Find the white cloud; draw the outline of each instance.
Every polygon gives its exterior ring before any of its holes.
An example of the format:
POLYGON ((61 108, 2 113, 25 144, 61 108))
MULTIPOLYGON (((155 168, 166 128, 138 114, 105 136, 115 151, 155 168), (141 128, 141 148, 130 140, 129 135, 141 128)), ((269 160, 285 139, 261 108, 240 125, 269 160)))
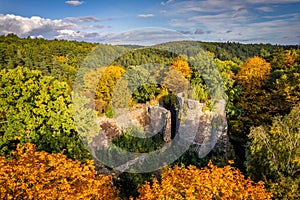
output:
POLYGON ((138 17, 141 18, 148 18, 153 17, 156 15, 152 14, 139 14, 138 17))
POLYGON ((178 1, 165 8, 161 15, 167 18, 170 26, 182 30, 196 30, 194 33, 193 38, 198 40, 215 41, 245 41, 279 43, 287 43, 291 44, 294 37, 294 44, 298 42, 295 36, 300 30, 300 14, 295 12, 283 15, 276 15, 275 11, 280 10, 280 3, 289 2, 300 2, 300 0, 289 0, 285 1, 273 0, 248 0, 244 1, 232 0, 205 0, 201 1, 191 0, 186 1, 178 1), (272 15, 257 15, 257 12, 253 12, 253 10, 258 10, 267 13, 272 13, 272 15), (201 27, 202 31, 197 31, 197 27, 201 27), (202 34, 195 34, 197 33, 204 33, 202 34))
POLYGON ((296 21, 276 20, 264 22, 254 22, 246 24, 237 25, 232 25, 229 27, 224 26, 219 29, 208 37, 207 38, 211 40, 213 39, 217 40, 221 38, 225 41, 229 41, 252 42, 260 43, 287 44, 296 44, 295 41, 297 41, 295 33, 299 32, 300 22, 295 20, 296 21), (227 27, 231 31, 225 31, 227 27))
POLYGON ((299 14, 294 13, 290 13, 290 14, 277 15, 263 16, 263 18, 268 19, 298 19, 300 18, 299 14))
POLYGON ((134 29, 134 30, 117 34, 108 35, 104 41, 104 43, 115 44, 122 44, 122 45, 126 44, 145 45, 145 46, 157 44, 172 41, 177 41, 190 40, 192 39, 188 37, 180 32, 168 29, 156 28, 145 28, 141 29, 134 29))
POLYGON ((221 0, 223 1, 217 0, 208 0, 204 1, 186 1, 176 2, 171 5, 170 4, 170 8, 168 12, 166 12, 166 15, 181 14, 195 14, 195 12, 219 12, 231 10, 236 10, 240 7, 244 7, 243 3, 239 1, 221 0))
POLYGON ((73 6, 78 6, 84 3, 84 1, 72 0, 70 1, 65 1, 66 4, 73 6))
POLYGON ((246 0, 246 2, 258 4, 282 4, 291 3, 295 3, 300 2, 300 0, 246 0))
POLYGON ((101 21, 100 19, 92 16, 83 16, 81 17, 69 17, 65 18, 65 20, 71 22, 75 23, 80 22, 97 22, 101 21))
POLYGON ((262 7, 258 7, 255 9, 265 12, 273 12, 274 11, 273 8, 264 6, 262 7))
POLYGON ((196 34, 200 35, 205 33, 202 29, 198 29, 193 33, 196 34))
POLYGON ((102 25, 92 25, 91 28, 101 29, 105 27, 102 25))
POLYGON ((232 11, 224 12, 225 13, 232 17, 233 19, 231 20, 235 20, 237 18, 243 18, 243 16, 247 16, 249 12, 247 7, 240 7, 236 8, 236 9, 232 11))
POLYGON ((265 12, 269 12, 273 11, 270 5, 272 6, 280 4, 291 3, 295 3, 300 2, 300 0, 248 0, 244 1, 236 0, 204 0, 200 1, 194 0, 185 0, 187 1, 183 1, 173 2, 169 7, 171 8, 168 10, 166 10, 162 13, 166 15, 164 16, 180 15, 184 14, 189 15, 199 13, 199 12, 206 13, 210 12, 215 13, 234 11, 236 11, 240 8, 252 8, 264 11, 265 12))
POLYGON ((30 36, 31 39, 33 39, 40 38, 38 39, 44 38, 42 35, 37 35, 39 36, 30 36))
POLYGON ((81 37, 81 36, 80 32, 77 32, 73 30, 58 30, 59 35, 56 37, 59 39, 75 38, 77 38, 81 37))
POLYGON ((161 2, 161 5, 165 6, 166 5, 170 4, 175 1, 173 0, 168 0, 165 2, 161 2))
POLYGON ((190 31, 186 30, 187 31, 183 30, 178 30, 179 33, 181 33, 185 35, 189 35, 194 34, 190 31))
POLYGON ((42 18, 37 16, 33 16, 29 18, 14 15, 10 14, 6 15, 0 15, 0 35, 5 35, 9 33, 13 33, 18 35, 20 37, 25 37, 29 36, 32 38, 41 38, 54 39, 52 38, 63 39, 93 41, 93 42, 101 40, 105 37, 104 36, 92 30, 102 28, 104 27, 100 25, 78 25, 74 23, 70 22, 66 22, 66 20, 54 20, 42 18), (84 31, 83 33, 82 30, 90 30, 90 32, 84 31))
POLYGON ((102 34, 98 32, 87 32, 83 31, 65 30, 60 30, 58 35, 56 37, 57 39, 74 40, 80 41, 95 42, 100 42, 104 40, 107 38, 107 34, 102 34))
POLYGON ((217 14, 213 14, 193 15, 184 19, 180 18, 171 20, 170 25, 174 27, 187 28, 193 28, 201 26, 205 27, 206 29, 213 30, 219 30, 223 28, 226 30, 231 26, 233 25, 237 25, 241 26, 243 24, 248 20, 247 15, 245 15, 246 11, 242 10, 243 11, 235 12, 229 12, 217 14))
POLYGON ((248 24, 238 30, 242 33, 240 39, 250 39, 255 36, 259 38, 265 38, 265 40, 260 40, 260 42, 280 43, 291 44, 295 44, 295 41, 296 37, 295 33, 299 32, 300 23, 299 20, 292 20, 287 22, 286 20, 271 20, 273 21, 261 22, 257 22, 249 24, 248 24))
POLYGON ((5 15, 0 15, 0 34, 3 35, 10 33, 14 33, 22 37, 25 36, 36 36, 41 35, 45 37, 50 36, 57 34, 58 30, 71 29, 73 29, 78 28, 76 24, 64 22, 63 20, 54 20, 42 18, 37 16, 33 16, 29 18, 20 16, 17 16, 12 14, 9 14, 5 15))

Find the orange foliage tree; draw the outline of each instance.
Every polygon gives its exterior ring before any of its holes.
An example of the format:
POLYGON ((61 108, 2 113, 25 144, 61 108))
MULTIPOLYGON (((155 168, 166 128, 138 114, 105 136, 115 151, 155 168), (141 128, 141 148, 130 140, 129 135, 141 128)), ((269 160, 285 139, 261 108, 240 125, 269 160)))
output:
POLYGON ((258 90, 263 86, 264 86, 270 75, 271 69, 270 63, 267 62, 263 59, 257 56, 254 57, 249 59, 241 66, 241 67, 237 74, 236 79, 238 85, 242 86, 243 90, 246 92, 250 92, 254 90, 258 90))
POLYGON ((172 60, 169 70, 166 71, 165 74, 162 84, 165 87, 169 90, 176 94, 184 91, 188 89, 189 87, 189 80, 187 79, 190 79, 192 75, 192 71, 190 67, 189 68, 189 64, 185 58, 181 56, 178 56, 172 60))
POLYGON ((67 158, 62 153, 54 154, 50 154, 43 151, 38 153, 35 146, 31 143, 27 143, 23 146, 18 146, 11 159, 7 159, 3 156, 0 157, 0 199, 110 199, 117 199, 118 191, 112 186, 112 181, 110 176, 101 175, 97 176, 92 161, 88 161, 87 164, 83 164, 78 161, 73 161, 67 158))
POLYGON ((171 69, 179 71, 184 77, 190 79, 192 75, 192 71, 187 60, 180 56, 177 57, 173 59, 170 67, 171 69))
POLYGON ((236 107, 242 110, 242 115, 238 116, 235 124, 233 119, 231 120, 232 124, 231 126, 235 135, 237 136, 246 136, 250 131, 250 127, 260 125, 264 123, 268 123, 270 118, 270 109, 269 105, 270 97, 270 92, 266 90, 266 84, 270 77, 271 69, 270 63, 259 57, 255 56, 255 57, 248 59, 241 67, 236 76, 236 82, 241 88, 241 92, 240 96, 237 100, 236 107))
POLYGON ((229 165, 222 168, 218 168, 210 163, 207 168, 201 169, 197 168, 194 166, 189 166, 188 168, 176 166, 172 169, 168 167, 165 170, 162 174, 162 179, 160 182, 154 177, 152 185, 148 182, 139 189, 140 196, 137 198, 141 200, 158 199, 190 199, 188 200, 197 199, 271 199, 271 193, 265 191, 264 183, 262 182, 255 183, 249 179, 245 179, 241 172, 229 165))

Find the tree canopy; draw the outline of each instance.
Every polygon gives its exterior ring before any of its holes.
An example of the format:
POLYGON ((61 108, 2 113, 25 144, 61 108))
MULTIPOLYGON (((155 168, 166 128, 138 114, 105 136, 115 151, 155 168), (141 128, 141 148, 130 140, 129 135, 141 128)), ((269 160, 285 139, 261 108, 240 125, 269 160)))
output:
POLYGON ((70 89, 67 83, 59 81, 50 76, 43 76, 41 72, 36 70, 32 70, 22 67, 6 70, 0 70, 0 98, 0 133, 1 137, 0 144, 0 154, 7 154, 12 150, 14 150, 19 143, 24 144, 27 142, 31 142, 37 145, 37 150, 44 150, 49 152, 58 153, 65 149, 65 154, 72 158, 81 160, 89 157, 89 154, 81 141, 77 133, 72 114, 72 103, 70 89))
POLYGON ((44 151, 36 151, 36 146, 30 143, 28 143, 23 146, 18 145, 16 151, 13 152, 13 157, 9 160, 2 156, 0 158, 0 198, 3 199, 104 199, 109 200, 114 199, 118 199, 118 193, 116 189, 113 185, 111 176, 101 175, 97 176, 94 168, 93 161, 89 161, 85 164, 69 159, 64 155, 60 153, 56 154, 50 154, 44 151))
POLYGON ((176 166, 173 168, 165 168, 160 181, 156 178, 153 179, 152 184, 148 182, 139 189, 140 196, 136 199, 176 199, 271 199, 272 195, 268 192, 266 192, 263 182, 254 183, 252 180, 244 178, 240 171, 230 166, 226 166, 223 168, 218 168, 210 163, 207 167, 200 169, 193 166, 189 166, 186 168, 183 166, 176 166))
MULTIPOLYGON (((128 45, 122 46, 71 41, 19 38, 13 34, 0 37, 0 182, 0 198, 7 199, 42 199, 47 194, 54 198, 84 198, 97 199, 102 197, 108 199, 133 196, 139 199, 156 198, 161 199, 172 198, 195 199, 250 198, 299 199, 299 150, 300 56, 299 45, 244 44, 232 42, 206 42, 196 41, 170 42, 147 47, 128 45), (138 107, 140 103, 158 104, 173 112, 174 120, 178 104, 175 93, 187 89, 191 92, 186 96, 206 104, 202 111, 210 110, 214 104, 214 99, 222 98, 226 100, 226 111, 230 141, 233 145, 235 152, 229 155, 217 150, 212 152, 204 158, 199 158, 195 152, 188 151, 174 163, 163 171, 145 174, 129 174, 123 173, 117 177, 103 176, 95 176, 95 171, 92 166, 91 157, 84 144, 99 132, 100 127, 94 125, 98 114, 114 117, 113 108, 122 108, 128 106, 138 107), (234 166, 225 166, 230 156, 235 160, 234 166), (184 167, 179 163, 192 164, 196 166, 184 167), (210 159, 215 165, 205 167, 210 159), (79 79, 80 84, 75 85, 79 79)), ((138 153, 156 150, 165 144, 160 135, 150 138, 139 139, 124 131, 112 141, 121 148, 138 153)))

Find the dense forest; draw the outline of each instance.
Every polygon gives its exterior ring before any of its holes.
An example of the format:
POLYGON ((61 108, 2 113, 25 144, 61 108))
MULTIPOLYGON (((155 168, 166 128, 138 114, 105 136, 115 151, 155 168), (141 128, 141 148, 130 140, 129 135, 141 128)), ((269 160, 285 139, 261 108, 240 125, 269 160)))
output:
MULTIPOLYGON (((149 47, 135 46, 118 46, 74 41, 19 38, 13 34, 0 37, 0 136, 0 199, 174 199, 300 199, 300 50, 298 46, 286 46, 282 45, 198 42, 196 46, 186 46, 187 41, 162 44, 149 47), (81 124, 79 130, 77 119, 73 116, 74 107, 80 104, 85 109, 92 103, 88 100, 93 97, 95 110, 82 110, 79 114, 114 117, 114 106, 124 107, 124 99, 128 99, 127 106, 133 107, 141 103, 157 101, 170 107, 175 106, 174 95, 191 85, 193 98, 205 104, 204 109, 210 110, 214 103, 211 91, 218 91, 218 80, 210 75, 218 70, 225 92, 222 97, 226 100, 226 113, 228 124, 228 134, 232 147, 231 156, 211 153, 204 158, 199 158, 195 153, 188 151, 181 156, 171 165, 152 173, 137 174, 133 173, 103 174, 97 172, 93 158, 82 139, 82 131, 91 128, 90 120, 81 124), (130 92, 119 94, 116 99, 112 94, 115 87, 128 87, 130 92), (79 103, 73 104, 74 90, 78 90, 82 96, 79 103), (211 61, 210 65, 202 64, 200 73, 194 60, 207 61, 211 61), (135 82, 148 82, 136 88, 135 82), (126 82, 117 82, 123 77, 126 82), (159 79, 159 84, 154 82, 159 79)), ((114 139, 113 143, 131 152, 149 152, 161 147, 163 141, 157 136, 147 140, 137 140, 125 132, 122 136, 114 139)))

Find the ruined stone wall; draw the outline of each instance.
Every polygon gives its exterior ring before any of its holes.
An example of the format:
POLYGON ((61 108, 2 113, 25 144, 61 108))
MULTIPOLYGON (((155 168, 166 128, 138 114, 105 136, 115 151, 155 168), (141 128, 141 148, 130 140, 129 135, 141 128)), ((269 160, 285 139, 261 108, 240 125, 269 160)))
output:
MULTIPOLYGON (((191 147, 191 150, 197 152, 199 157, 205 157, 212 149, 216 149, 220 152, 227 152, 230 144, 227 132, 227 123, 225 113, 225 102, 221 101, 219 102, 214 111, 202 111, 204 105, 198 101, 185 98, 183 94, 178 94, 177 97, 178 105, 176 124, 172 124, 176 127, 176 136, 180 137, 188 141, 193 140, 191 147)), ((171 142, 171 112, 163 107, 158 105, 151 106, 146 104, 141 104, 134 109, 123 110, 120 115, 112 119, 104 117, 99 118, 98 122, 101 129, 102 137, 95 137, 93 140, 94 145, 99 144, 106 144, 108 139, 110 140, 121 135, 122 130, 129 128, 138 128, 143 127, 145 134, 145 138, 161 132, 164 142, 171 142)))

